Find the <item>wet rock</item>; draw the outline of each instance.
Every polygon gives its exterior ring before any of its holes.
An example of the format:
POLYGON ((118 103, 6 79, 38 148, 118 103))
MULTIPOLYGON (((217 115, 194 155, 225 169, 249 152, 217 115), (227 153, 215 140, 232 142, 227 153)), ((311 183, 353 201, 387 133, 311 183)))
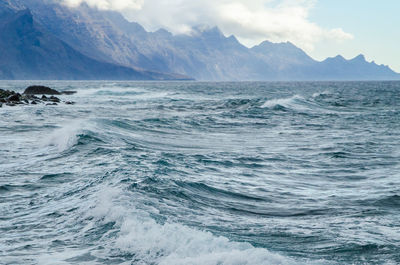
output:
POLYGON ((31 86, 27 88, 26 88, 24 92, 24 94, 30 94, 37 95, 35 94, 50 95, 60 95, 61 93, 56 90, 53 89, 45 86, 31 86))
POLYGON ((52 96, 48 99, 53 102, 58 103, 60 102, 60 99, 54 96, 52 96))
MULTIPOLYGON (((29 94, 32 90, 28 90, 28 94, 20 94, 13 91, 6 90, 0 89, 0 108, 4 105, 9 106, 24 105, 28 104, 35 105, 44 103, 48 103, 45 105, 53 106, 57 105, 62 102, 68 105, 72 105, 76 102, 68 101, 63 101, 59 98, 50 93, 51 96, 47 96, 43 94, 40 98, 33 94, 29 94)), ((74 91, 66 91, 69 93, 74 93, 74 91)), ((42 93, 47 91, 41 90, 42 93)), ((48 87, 43 87, 46 89, 48 87)))
POLYGON ((16 93, 8 90, 6 90, 0 89, 0 97, 1 99, 5 99, 14 94, 16 93))
POLYGON ((7 100, 13 102, 19 102, 21 99, 21 95, 19 93, 15 93, 17 94, 14 94, 8 97, 7 100))

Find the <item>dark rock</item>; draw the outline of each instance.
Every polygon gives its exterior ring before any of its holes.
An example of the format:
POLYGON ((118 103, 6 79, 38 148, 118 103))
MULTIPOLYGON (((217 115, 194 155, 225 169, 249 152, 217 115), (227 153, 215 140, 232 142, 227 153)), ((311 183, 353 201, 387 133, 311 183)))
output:
POLYGON ((49 99, 50 101, 58 103, 60 102, 60 99, 54 96, 51 96, 49 99))
POLYGON ((52 95, 60 95, 61 93, 56 90, 50 88, 45 86, 31 86, 27 88, 26 88, 24 92, 24 94, 31 94, 36 95, 34 94, 52 95))
POLYGON ((5 99, 9 97, 14 94, 16 93, 8 90, 4 90, 0 89, 0 97, 1 99, 5 99))
MULTIPOLYGON (((32 90, 27 89, 28 93, 22 95, 13 91, 6 90, 0 89, 0 107, 2 107, 4 103, 6 106, 10 106, 23 105, 28 104, 35 105, 48 102, 47 103, 46 105, 51 106, 55 106, 62 101, 58 97, 51 95, 52 96, 47 96, 43 94, 40 98, 36 96, 33 94, 29 94, 32 90)), ((65 104, 70 105, 72 105, 76 103, 71 101, 70 101, 66 101, 65 104)), ((75 91, 67 91, 67 92, 72 94, 75 91)), ((40 92, 44 92, 43 90, 40 92)), ((47 89, 46 87, 43 88, 47 89)))
POLYGON ((19 102, 21 99, 21 95, 17 93, 15 94, 14 94, 8 97, 7 100, 13 102, 19 102))

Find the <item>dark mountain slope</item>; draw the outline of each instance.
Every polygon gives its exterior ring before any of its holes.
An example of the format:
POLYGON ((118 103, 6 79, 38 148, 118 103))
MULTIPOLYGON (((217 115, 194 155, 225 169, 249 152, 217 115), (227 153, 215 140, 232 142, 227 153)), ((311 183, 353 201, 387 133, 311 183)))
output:
POLYGON ((35 21, 31 13, 28 9, 23 10, 13 9, 3 4, 0 8, 0 79, 85 79, 89 80, 94 79, 136 80, 173 79, 185 79, 185 76, 138 70, 110 63, 102 62, 88 57, 77 51, 64 42, 60 40, 35 21))

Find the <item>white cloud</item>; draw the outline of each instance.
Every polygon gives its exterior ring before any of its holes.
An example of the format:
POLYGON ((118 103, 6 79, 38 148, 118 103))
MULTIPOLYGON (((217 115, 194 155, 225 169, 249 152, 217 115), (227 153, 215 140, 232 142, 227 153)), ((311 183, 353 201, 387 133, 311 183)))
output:
POLYGON ((268 40, 276 42, 290 41, 308 51, 313 50, 315 44, 321 40, 341 41, 354 38, 351 34, 344 32, 341 28, 325 29, 310 21, 309 14, 314 5, 316 0, 62 0, 71 5, 79 5, 82 1, 101 9, 108 9, 121 11, 127 19, 138 22, 149 30, 156 30, 160 28, 165 28, 174 33, 186 33, 190 32, 191 27, 199 25, 217 26, 227 35, 234 35, 245 44, 249 46, 257 44, 264 40, 268 40))
POLYGON ((79 6, 81 3, 85 2, 90 6, 95 7, 102 10, 118 10, 116 11, 131 10, 140 9, 143 5, 144 4, 144 0, 60 0, 70 6, 75 7, 79 6))

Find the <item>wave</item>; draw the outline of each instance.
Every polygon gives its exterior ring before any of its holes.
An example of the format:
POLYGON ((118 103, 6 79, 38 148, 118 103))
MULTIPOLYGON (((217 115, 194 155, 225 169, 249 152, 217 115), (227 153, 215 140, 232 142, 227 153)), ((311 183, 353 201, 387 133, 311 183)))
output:
POLYGON ((48 136, 46 136, 43 140, 42 145, 45 146, 49 146, 54 147, 56 148, 58 152, 62 152, 68 149, 77 143, 78 138, 77 137, 78 134, 82 131, 83 121, 76 121, 69 123, 62 126, 62 127, 55 130, 48 136))
POLYGON ((341 112, 349 110, 347 109, 338 109, 338 106, 343 107, 347 106, 348 104, 345 99, 341 98, 336 98, 338 97, 326 91, 324 92, 316 93, 306 98, 299 95, 295 95, 287 98, 280 98, 267 100, 260 108, 264 108, 281 111, 287 111, 289 110, 301 113, 311 113, 309 112, 320 114, 322 113, 327 114, 335 114, 340 111, 341 112))
POLYGON ((220 189, 207 185, 203 183, 194 182, 174 181, 177 185, 194 194, 207 196, 208 198, 212 197, 220 199, 220 200, 226 198, 230 200, 234 200, 234 199, 238 200, 249 201, 256 201, 258 202, 265 201, 265 199, 260 197, 248 195, 240 193, 222 189, 220 189))
POLYGON ((312 98, 324 98, 332 96, 332 95, 333 94, 328 91, 324 91, 322 92, 317 92, 312 95, 312 98))
POLYGON ((294 95, 294 96, 288 98, 284 98, 272 99, 266 101, 261 107, 262 108, 266 108, 273 109, 282 107, 288 109, 292 109, 303 110, 306 108, 303 106, 301 106, 301 102, 304 102, 305 100, 302 96, 298 95, 294 95))
POLYGON ((375 204, 374 205, 381 207, 396 208, 398 208, 400 205, 400 195, 392 195, 390 196, 389 196, 379 199, 373 203, 375 204))
POLYGON ((300 264, 290 258, 274 253, 262 248, 258 248, 254 247, 248 243, 234 242, 225 237, 213 235, 211 232, 197 230, 178 223, 160 223, 149 216, 146 212, 139 210, 135 207, 130 207, 128 212, 126 206, 117 202, 126 201, 118 190, 111 188, 102 189, 102 194, 99 198, 96 206, 89 212, 87 217, 101 223, 105 224, 110 222, 115 224, 119 231, 116 237, 113 247, 118 249, 122 254, 135 256, 135 264, 158 264, 162 265, 173 264, 244 264, 300 264))
POLYGON ((72 180, 73 174, 69 173, 55 173, 53 174, 49 174, 43 175, 40 179, 41 181, 50 182, 55 182, 60 184, 61 183, 68 182, 72 180))

